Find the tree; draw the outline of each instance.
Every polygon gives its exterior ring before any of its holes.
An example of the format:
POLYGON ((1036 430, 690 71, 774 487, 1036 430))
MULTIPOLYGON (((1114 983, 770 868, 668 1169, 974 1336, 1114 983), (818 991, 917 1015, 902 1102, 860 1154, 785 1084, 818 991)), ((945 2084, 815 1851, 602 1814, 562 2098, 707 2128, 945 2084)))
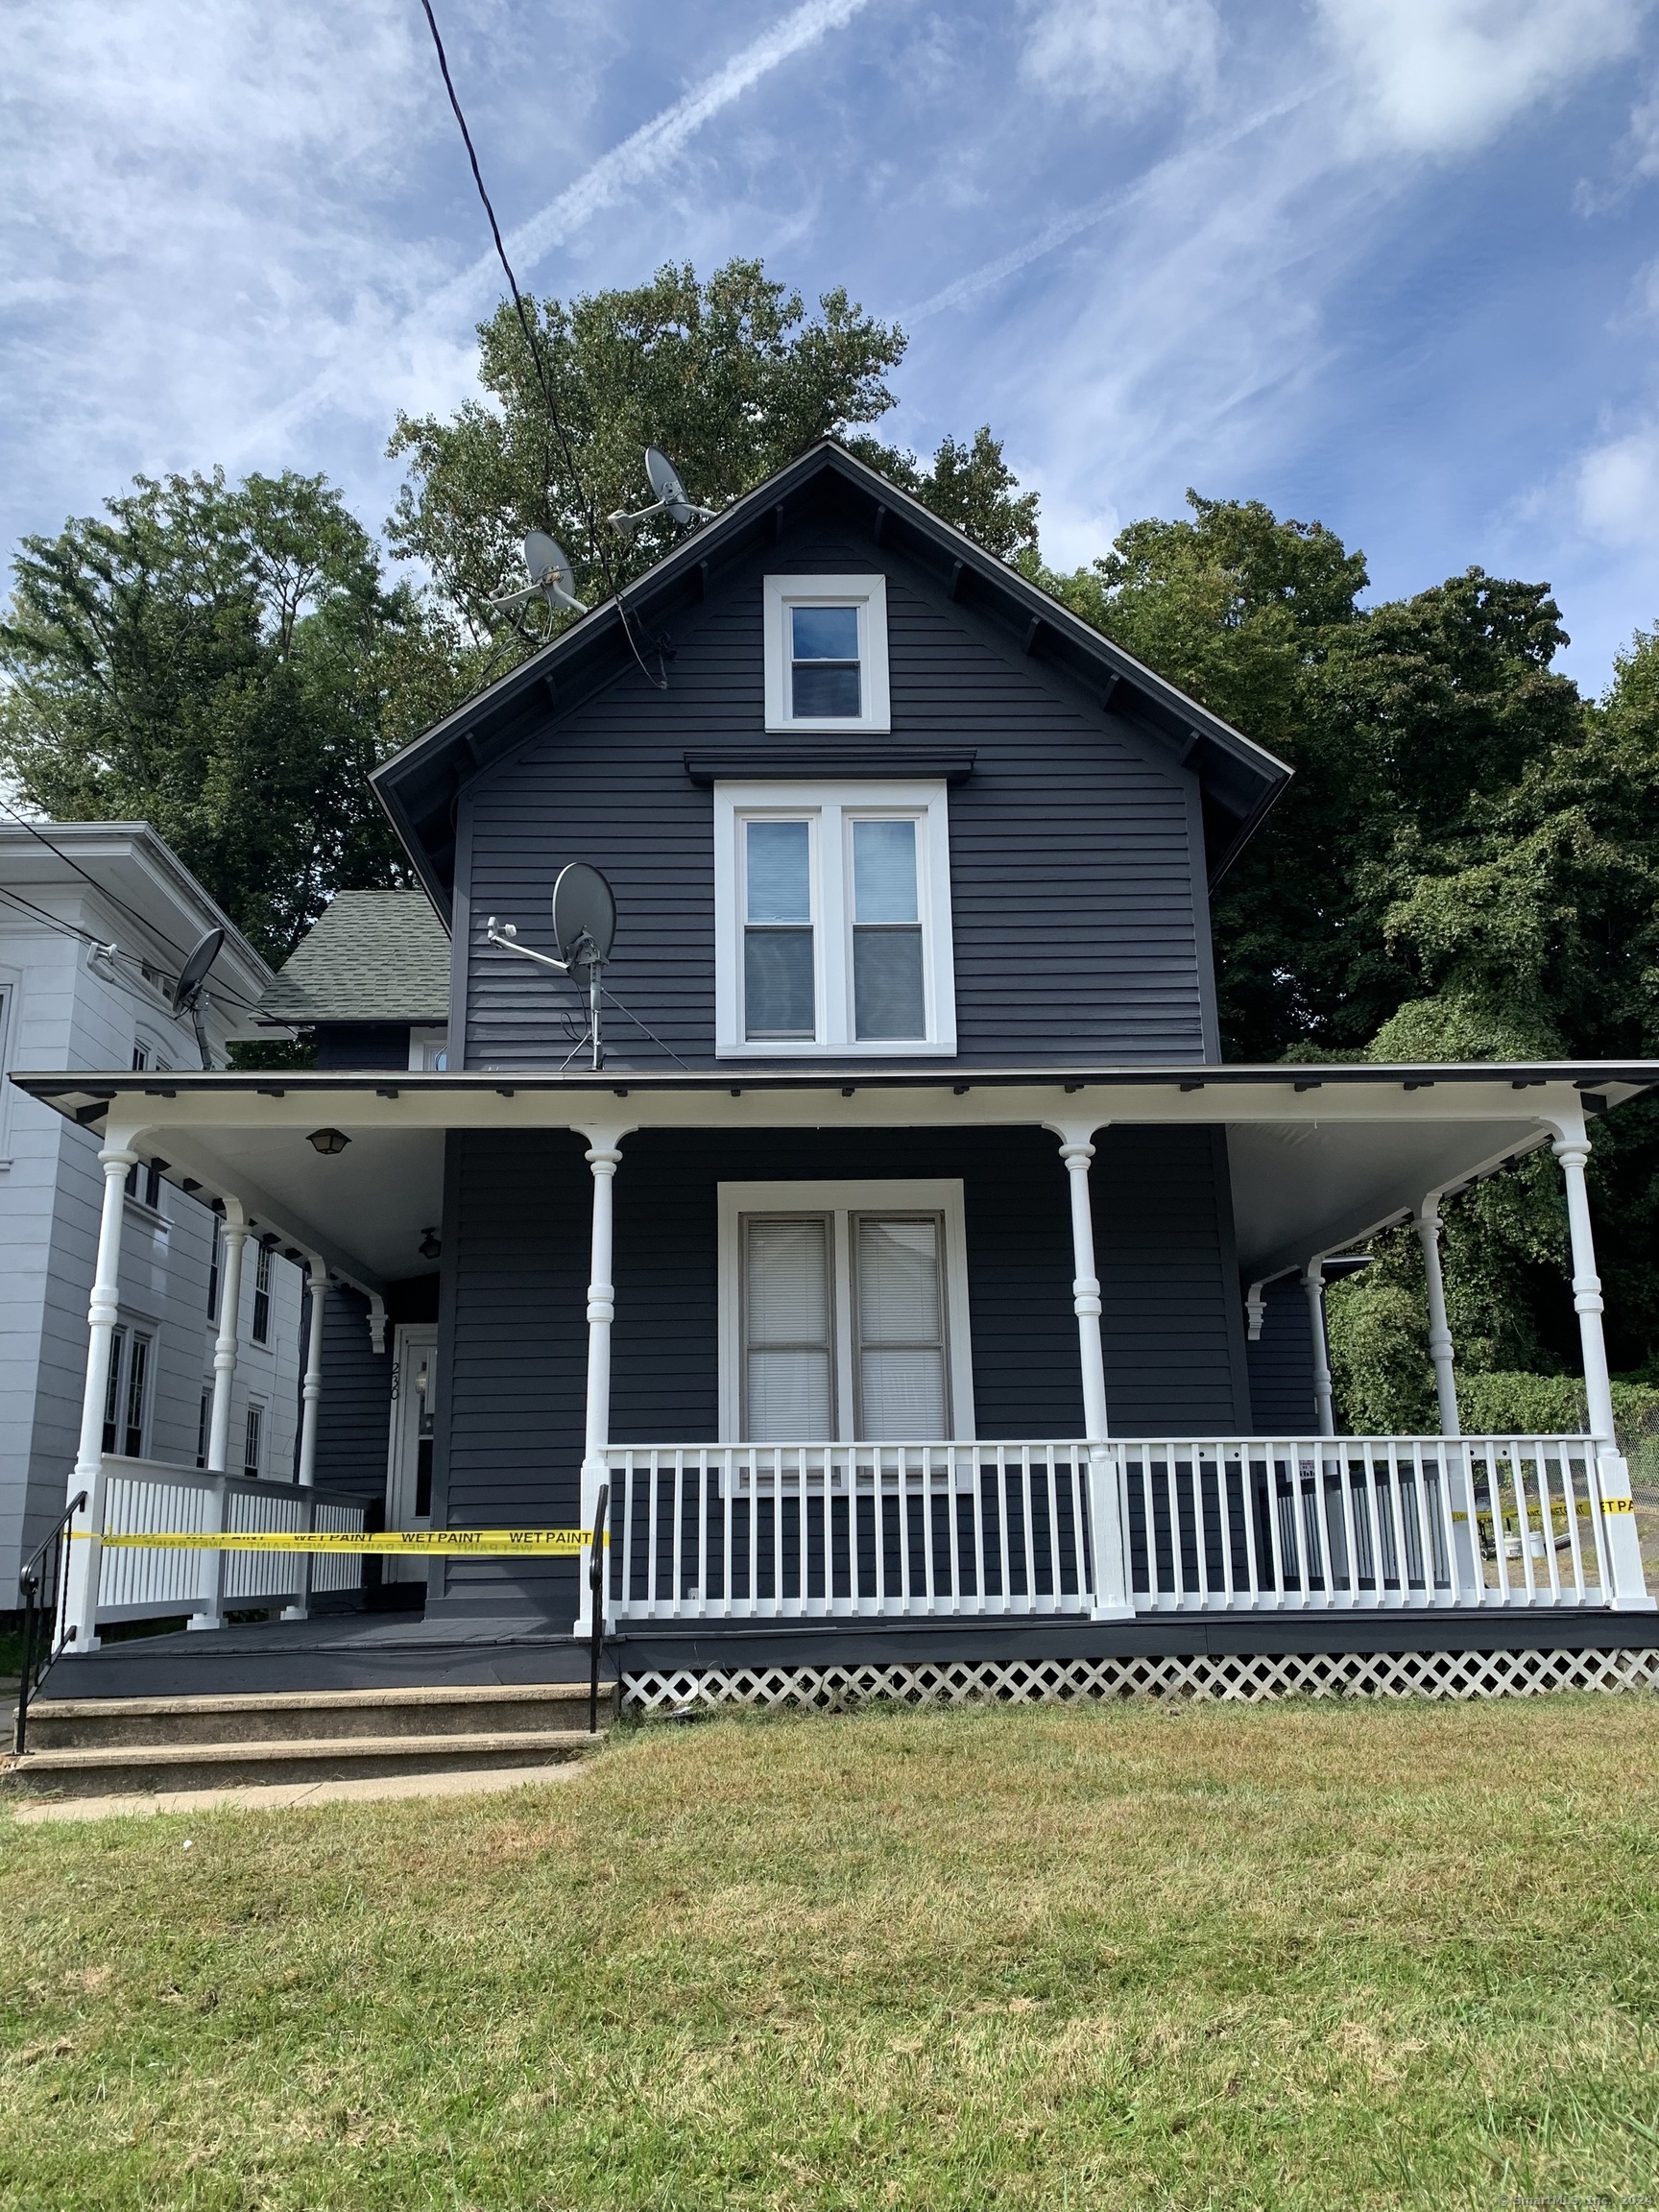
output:
POLYGON ((426 566, 460 626, 475 679, 521 658, 545 636, 541 613, 507 614, 488 604, 521 579, 520 541, 530 527, 549 531, 572 557, 579 597, 590 604, 646 568, 678 540, 672 524, 654 519, 629 544, 604 519, 649 503, 641 458, 647 443, 669 451, 699 503, 717 508, 750 490, 825 435, 842 435, 870 462, 1006 559, 1035 547, 1036 495, 1021 496, 987 426, 966 446, 948 437, 926 469, 907 451, 883 445, 863 429, 895 404, 885 379, 904 355, 903 333, 868 316, 837 287, 808 316, 800 294, 766 276, 760 261, 734 259, 701 283, 691 266, 663 268, 644 286, 527 304, 558 414, 554 422, 524 331, 510 301, 479 327, 481 398, 467 400, 450 419, 399 417, 390 448, 409 469, 388 534, 398 550, 426 566))
POLYGON ((58 818, 148 819, 267 958, 281 960, 337 889, 392 882, 398 869, 397 848, 365 781, 390 744, 420 726, 429 702, 447 693, 447 657, 408 588, 386 589, 373 542, 321 477, 252 475, 233 487, 221 472, 136 480, 132 492, 107 503, 106 518, 70 518, 58 538, 28 537, 14 562, 15 595, 0 633, 0 764, 27 803, 58 818))

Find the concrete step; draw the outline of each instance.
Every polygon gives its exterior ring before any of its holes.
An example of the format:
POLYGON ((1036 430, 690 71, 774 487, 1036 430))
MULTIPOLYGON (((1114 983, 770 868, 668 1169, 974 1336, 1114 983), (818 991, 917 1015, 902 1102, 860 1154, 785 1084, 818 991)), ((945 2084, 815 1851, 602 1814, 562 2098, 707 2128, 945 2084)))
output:
MULTIPOLYGON (((97 1699, 43 1699, 31 1704, 28 1726, 29 1754, 73 1750, 132 1749, 176 1745, 270 1743, 353 1738, 396 1739, 436 1736, 513 1736, 528 1731, 587 1729, 589 1686, 562 1682, 526 1685, 476 1685, 97 1699)), ((603 1685, 599 1708, 602 1724, 613 1717, 614 1686, 603 1685)))
POLYGON ((0 1781, 8 1792, 83 1797, 273 1784, 539 1767, 590 1755, 604 1740, 580 1727, 445 1734, 355 1735, 31 1751, 6 1767, 0 1781))

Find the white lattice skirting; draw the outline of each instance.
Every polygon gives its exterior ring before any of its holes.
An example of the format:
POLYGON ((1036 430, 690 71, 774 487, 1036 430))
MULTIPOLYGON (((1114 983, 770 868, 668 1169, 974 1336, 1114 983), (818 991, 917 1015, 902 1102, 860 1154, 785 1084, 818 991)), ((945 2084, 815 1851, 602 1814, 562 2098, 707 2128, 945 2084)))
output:
POLYGON ((1215 1699, 1252 1702, 1290 1695, 1475 1699, 1570 1690, 1620 1691, 1659 1689, 1659 1647, 1602 1650, 1565 1649, 1268 1655, 1138 1656, 1101 1659, 775 1667, 624 1671, 624 1705, 645 1714, 734 1704, 837 1711, 876 1699, 908 1704, 1040 1703, 1131 1697, 1215 1699))

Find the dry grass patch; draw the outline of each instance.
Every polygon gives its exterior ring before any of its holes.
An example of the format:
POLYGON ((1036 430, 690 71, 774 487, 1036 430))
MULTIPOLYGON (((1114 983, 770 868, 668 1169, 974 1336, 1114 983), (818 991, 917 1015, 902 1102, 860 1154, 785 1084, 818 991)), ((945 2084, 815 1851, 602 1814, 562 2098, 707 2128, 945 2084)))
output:
POLYGON ((10 1936, 0 1975, 0 2204, 21 2207, 772 2207, 1478 2206, 1566 2193, 1659 2201, 1659 1699, 1582 1696, 1498 1704, 982 1710, 722 1722, 621 1737, 576 1785, 500 1797, 0 1830, 0 1906, 10 1936))

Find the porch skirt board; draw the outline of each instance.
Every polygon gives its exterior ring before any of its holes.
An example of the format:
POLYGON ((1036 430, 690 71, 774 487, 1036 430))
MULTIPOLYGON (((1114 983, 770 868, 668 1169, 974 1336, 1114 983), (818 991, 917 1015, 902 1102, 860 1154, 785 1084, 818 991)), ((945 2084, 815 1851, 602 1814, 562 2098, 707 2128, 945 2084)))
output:
POLYGON ((1147 1653, 1112 1657, 892 1663, 788 1664, 634 1670, 622 1660, 623 1707, 643 1717, 733 1706, 835 1711, 881 1700, 907 1705, 1041 1704, 1132 1698, 1258 1702, 1290 1696, 1470 1700, 1567 1691, 1659 1691, 1659 1646, 1606 1648, 1433 1649, 1384 1651, 1147 1653))

